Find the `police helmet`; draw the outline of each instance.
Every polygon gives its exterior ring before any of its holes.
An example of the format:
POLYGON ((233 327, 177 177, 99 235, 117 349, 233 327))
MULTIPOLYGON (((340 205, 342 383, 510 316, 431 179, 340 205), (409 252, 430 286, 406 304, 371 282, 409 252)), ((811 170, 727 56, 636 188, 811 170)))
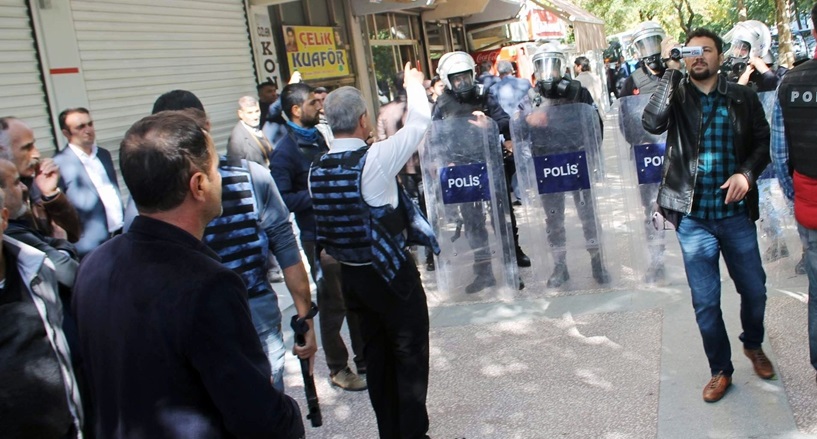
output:
POLYGON ((460 51, 456 51, 447 53, 440 58, 436 72, 448 89, 455 93, 458 97, 464 97, 471 93, 476 87, 475 72, 475 63, 472 57, 468 53, 460 51))
POLYGON ((534 74, 537 81, 558 81, 565 73, 565 69, 567 66, 567 61, 563 51, 559 46, 553 43, 546 43, 539 47, 534 54, 532 58, 534 74))
POLYGON ((772 40, 769 28, 762 22, 755 20, 748 20, 736 24, 724 37, 724 41, 729 42, 730 46, 726 54, 727 58, 731 58, 738 61, 748 62, 749 57, 756 57, 760 58, 767 64, 772 64, 773 60, 770 51, 772 40))
POLYGON ((630 49, 635 53, 638 58, 643 61, 645 65, 655 72, 662 72, 665 67, 661 57, 661 44, 666 36, 666 34, 662 27, 657 23, 652 21, 646 21, 637 25, 632 34, 633 41, 630 49))

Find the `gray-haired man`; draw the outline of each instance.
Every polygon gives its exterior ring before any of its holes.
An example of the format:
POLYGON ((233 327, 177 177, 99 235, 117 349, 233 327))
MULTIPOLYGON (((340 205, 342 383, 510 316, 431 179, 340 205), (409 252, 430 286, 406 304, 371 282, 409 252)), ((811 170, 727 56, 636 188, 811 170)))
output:
POLYGON ((269 167, 269 157, 273 148, 269 141, 260 129, 261 119, 261 112, 258 100, 251 96, 243 96, 238 101, 238 116, 240 120, 233 129, 228 141, 227 152, 228 156, 243 158, 260 164, 266 167, 269 167))
POLYGON ((408 244, 431 246, 439 254, 439 248, 430 226, 417 207, 397 183, 395 178, 403 165, 414 152, 430 124, 430 112, 423 85, 423 75, 406 63, 405 82, 408 99, 408 113, 405 125, 392 136, 369 147, 366 142, 372 129, 367 109, 360 91, 351 87, 342 87, 327 95, 324 112, 336 138, 329 150, 311 169, 309 185, 316 219, 317 244, 341 263, 341 275, 347 310, 360 317, 368 374, 369 394, 377 419, 381 438, 410 438, 427 437, 428 417, 426 406, 429 366, 429 320, 425 294, 413 257, 405 250, 408 244))

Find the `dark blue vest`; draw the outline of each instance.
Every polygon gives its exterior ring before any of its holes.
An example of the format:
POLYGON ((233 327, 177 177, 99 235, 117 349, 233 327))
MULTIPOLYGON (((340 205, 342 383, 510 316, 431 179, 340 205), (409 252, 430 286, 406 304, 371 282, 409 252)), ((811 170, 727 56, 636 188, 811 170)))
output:
POLYGON ((223 214, 209 223, 206 229, 203 241, 220 256, 224 265, 239 274, 246 285, 249 297, 255 297, 271 292, 266 279, 266 266, 269 246, 266 234, 259 230, 259 215, 250 172, 245 161, 222 158, 219 164, 219 172, 222 177, 222 200, 223 214))
POLYGON ((387 282, 391 282, 409 256, 405 250, 407 245, 418 244, 431 247, 437 255, 440 250, 429 223, 403 189, 399 186, 399 203, 396 209, 389 205, 374 207, 368 205, 362 197, 361 188, 362 173, 368 150, 368 146, 354 151, 326 154, 311 168, 310 185, 317 226, 317 243, 339 262, 358 264, 371 263, 375 269, 387 282))

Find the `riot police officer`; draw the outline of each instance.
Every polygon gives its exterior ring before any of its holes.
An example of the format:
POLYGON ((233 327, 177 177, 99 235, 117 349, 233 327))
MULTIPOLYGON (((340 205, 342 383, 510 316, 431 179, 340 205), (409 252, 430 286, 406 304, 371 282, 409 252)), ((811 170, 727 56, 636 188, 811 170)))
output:
POLYGON ((665 32, 659 24, 651 21, 646 21, 637 25, 632 33, 633 37, 632 48, 639 58, 642 65, 631 74, 625 82, 619 97, 650 93, 654 91, 666 68, 661 56, 661 43, 666 36, 665 32))
MULTIPOLYGON (((469 54, 459 51, 444 54, 438 63, 437 73, 446 86, 444 93, 439 97, 432 112, 432 120, 477 115, 486 115, 495 121, 504 140, 503 147, 505 177, 508 189, 510 185, 510 177, 515 171, 510 141, 509 116, 502 108, 493 95, 489 94, 487 89, 475 79, 475 62, 469 54)), ((460 209, 470 247, 476 249, 474 269, 476 276, 473 282, 466 287, 466 293, 474 293, 496 284, 491 265, 491 260, 484 212, 481 203, 463 203, 460 209)), ((523 267, 531 266, 531 261, 519 246, 518 231, 509 192, 503 195, 510 211, 517 265, 523 267)), ((524 286, 520 279, 518 286, 521 290, 524 286)))
MULTIPOLYGON (((526 135, 532 144, 532 149, 547 155, 580 151, 600 147, 600 120, 591 93, 578 81, 562 76, 568 63, 563 51, 556 44, 548 43, 541 46, 533 56, 533 66, 536 83, 520 106, 521 113, 526 115, 526 129, 531 131, 526 135), (569 127, 574 121, 562 120, 567 111, 554 110, 547 113, 536 113, 533 109, 540 106, 552 107, 578 103, 590 105, 599 125, 588 128, 583 126, 569 127), (575 135, 575 130, 593 130, 594 145, 584 144, 583 136, 575 135), (574 132, 569 135, 563 135, 565 130, 574 132)), ((555 191, 541 194, 546 214, 547 238, 554 261, 554 270, 547 282, 548 287, 559 287, 570 278, 566 262, 565 191, 555 191)), ((576 209, 581 222, 587 250, 590 254, 593 278, 600 284, 609 283, 610 276, 603 262, 599 245, 600 226, 595 213, 593 194, 589 188, 572 191, 576 209)))
MULTIPOLYGON (((817 126, 813 123, 817 115, 817 60, 810 60, 792 69, 781 82, 778 92, 779 104, 783 116, 782 120, 785 127, 785 142, 772 142, 772 153, 775 170, 787 196, 793 197, 795 217, 797 221, 801 239, 806 246, 805 263, 809 281, 808 327, 811 365, 817 370, 817 205, 814 195, 817 184, 817 126), (788 160, 776 160, 787 156, 788 160)), ((779 132, 780 118, 774 117, 773 132, 779 132)), ((812 9, 812 18, 817 20, 817 5, 812 9)), ((817 31, 812 30, 812 34, 817 35, 817 31)))
MULTIPOLYGON (((724 41, 731 43, 721 70, 729 81, 748 86, 757 92, 765 111, 767 119, 771 124, 771 114, 778 84, 789 69, 781 66, 773 70, 774 61, 770 51, 772 39, 768 26, 758 20, 748 20, 736 24, 724 37, 724 41)), ((761 221, 760 226, 764 235, 770 239, 769 245, 763 253, 764 262, 772 262, 789 256, 780 218, 788 213, 784 202, 772 189, 776 177, 770 166, 758 179, 757 184, 760 197, 761 221)))
POLYGON ((769 28, 762 22, 755 20, 748 20, 735 25, 723 38, 725 42, 730 42, 730 47, 726 54, 726 59, 720 71, 732 82, 749 86, 759 93, 776 90, 779 81, 788 70, 781 66, 774 71, 771 67, 774 62, 770 50, 772 40, 769 28))

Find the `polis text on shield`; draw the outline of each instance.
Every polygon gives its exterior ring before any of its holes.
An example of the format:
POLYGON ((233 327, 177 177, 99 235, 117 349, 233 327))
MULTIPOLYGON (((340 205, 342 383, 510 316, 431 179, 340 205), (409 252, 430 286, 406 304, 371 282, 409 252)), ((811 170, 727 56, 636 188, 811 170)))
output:
POLYGON ((645 168, 650 166, 655 167, 661 167, 663 164, 664 157, 662 156, 647 156, 643 158, 643 165, 645 168))
POLYGON ((480 186, 480 177, 477 175, 470 175, 466 177, 450 178, 448 180, 448 189, 455 187, 459 188, 468 187, 476 187, 480 186))
POLYGON ((328 65, 345 65, 344 52, 340 50, 334 51, 327 51, 308 53, 310 52, 296 52, 290 53, 293 63, 292 68, 296 69, 300 67, 322 67, 328 65))
POLYGON ((544 168, 543 171, 543 175, 545 178, 552 177, 556 177, 576 175, 579 173, 578 164, 573 163, 573 164, 568 163, 558 167, 544 168))

